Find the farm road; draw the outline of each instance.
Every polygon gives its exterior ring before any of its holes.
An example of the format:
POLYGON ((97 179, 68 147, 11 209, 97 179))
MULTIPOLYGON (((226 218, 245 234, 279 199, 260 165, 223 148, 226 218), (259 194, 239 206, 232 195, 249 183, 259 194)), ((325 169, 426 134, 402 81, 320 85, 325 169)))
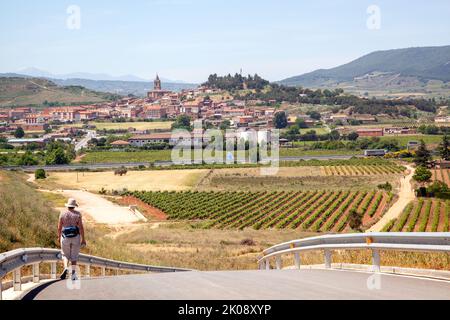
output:
POLYGON ((410 166, 405 166, 409 169, 409 174, 405 178, 401 177, 401 183, 400 190, 398 196, 398 200, 394 204, 378 222, 369 229, 370 232, 380 232, 386 224, 390 221, 399 217, 405 208, 409 203, 415 199, 415 195, 411 185, 411 181, 414 174, 414 168, 410 166))

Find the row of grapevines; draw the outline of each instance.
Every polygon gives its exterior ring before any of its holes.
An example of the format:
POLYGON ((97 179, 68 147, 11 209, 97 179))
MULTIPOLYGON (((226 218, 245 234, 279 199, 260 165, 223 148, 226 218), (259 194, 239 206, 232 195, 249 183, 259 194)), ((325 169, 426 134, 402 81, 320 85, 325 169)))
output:
POLYGON ((347 199, 343 205, 325 224, 322 229, 322 231, 328 231, 332 229, 336 223, 342 216, 343 215, 354 200, 357 195, 357 192, 353 192, 347 199))
POLYGON ((351 211, 355 210, 356 211, 358 209, 362 202, 365 198, 367 196, 368 192, 365 192, 360 194, 354 203, 346 216, 340 220, 335 229, 339 232, 343 231, 346 225, 347 225, 348 217, 351 211))
POLYGON ((279 230, 288 226, 300 215, 301 215, 304 210, 306 210, 315 203, 321 200, 326 195, 325 191, 321 191, 323 192, 316 192, 313 194, 311 194, 311 199, 298 208, 291 212, 281 220, 279 222, 276 226, 279 230))
POLYGON ((334 202, 323 214, 319 216, 312 226, 310 230, 317 232, 328 219, 342 204, 348 197, 350 194, 349 190, 337 198, 337 201, 334 202))
POLYGON ((424 201, 423 199, 419 199, 418 204, 413 214, 410 218, 408 225, 407 231, 409 232, 413 232, 415 228, 417 221, 422 209, 424 201))

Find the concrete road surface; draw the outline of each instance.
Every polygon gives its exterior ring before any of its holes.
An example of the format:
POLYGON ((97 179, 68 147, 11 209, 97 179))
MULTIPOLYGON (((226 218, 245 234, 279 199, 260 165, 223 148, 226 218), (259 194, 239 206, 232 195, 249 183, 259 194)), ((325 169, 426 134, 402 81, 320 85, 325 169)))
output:
POLYGON ((33 292, 24 299, 49 300, 103 300, 107 299, 118 300, 195 300, 199 299, 210 300, 230 300, 259 299, 263 300, 296 299, 362 299, 366 300, 381 299, 450 299, 450 282, 446 281, 410 277, 395 275, 379 275, 379 280, 371 278, 370 285, 376 289, 370 290, 367 284, 369 277, 373 275, 368 273, 337 270, 306 270, 212 272, 190 272, 125 276, 96 279, 81 280, 81 290, 68 290, 65 281, 59 281, 43 287, 40 292, 33 292))
POLYGON ((87 147, 89 141, 96 137, 96 131, 89 130, 85 132, 87 133, 85 137, 77 143, 76 143, 75 147, 75 151, 78 151, 82 149, 83 148, 87 147))

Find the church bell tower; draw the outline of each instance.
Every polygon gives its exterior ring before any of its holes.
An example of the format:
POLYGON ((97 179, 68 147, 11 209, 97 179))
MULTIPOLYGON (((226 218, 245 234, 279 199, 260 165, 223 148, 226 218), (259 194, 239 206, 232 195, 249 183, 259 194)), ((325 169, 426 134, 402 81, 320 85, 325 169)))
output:
POLYGON ((156 78, 154 82, 154 90, 161 90, 162 86, 161 88, 161 81, 158 75, 157 73, 156 78))

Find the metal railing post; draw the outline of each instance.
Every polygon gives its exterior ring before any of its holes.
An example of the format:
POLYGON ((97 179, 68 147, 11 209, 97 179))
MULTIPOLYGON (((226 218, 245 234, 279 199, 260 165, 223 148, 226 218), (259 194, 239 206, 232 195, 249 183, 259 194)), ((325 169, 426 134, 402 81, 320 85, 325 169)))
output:
POLYGON ((105 267, 101 267, 101 273, 102 277, 105 277, 106 275, 106 268, 105 267))
POLYGON ((270 270, 270 260, 269 259, 265 259, 265 262, 266 270, 270 270))
POLYGON ((260 261, 259 266, 259 270, 264 270, 265 268, 265 263, 262 259, 262 261, 260 261))
POLYGON ((21 291, 22 287, 21 274, 21 268, 18 268, 14 270, 13 275, 13 283, 14 291, 21 291))
POLYGON ((51 279, 53 280, 57 278, 57 273, 56 275, 57 269, 57 263, 55 262, 51 262, 50 265, 50 270, 51 268, 50 275, 51 279))
POLYGON ((2 299, 2 286, 3 288, 2 283, 2 278, 0 278, 0 302, 2 299))
POLYGON ((331 250, 326 250, 328 249, 324 250, 324 256, 325 264, 325 268, 331 268, 332 260, 332 254, 331 250))
POLYGON ((377 272, 377 273, 381 272, 381 263, 380 254, 379 250, 373 249, 372 250, 372 260, 373 268, 372 266, 373 272, 377 272))
POLYGON ((39 283, 40 281, 40 265, 39 263, 35 263, 32 265, 33 283, 39 283))
POLYGON ((300 269, 301 265, 301 261, 300 254, 301 253, 298 252, 294 253, 295 268, 296 267, 298 269, 300 269))
POLYGON ((91 268, 90 264, 86 264, 85 267, 86 278, 90 278, 91 272, 91 268))
POLYGON ((282 268, 282 260, 280 255, 276 256, 276 268, 277 270, 281 270, 282 268))

